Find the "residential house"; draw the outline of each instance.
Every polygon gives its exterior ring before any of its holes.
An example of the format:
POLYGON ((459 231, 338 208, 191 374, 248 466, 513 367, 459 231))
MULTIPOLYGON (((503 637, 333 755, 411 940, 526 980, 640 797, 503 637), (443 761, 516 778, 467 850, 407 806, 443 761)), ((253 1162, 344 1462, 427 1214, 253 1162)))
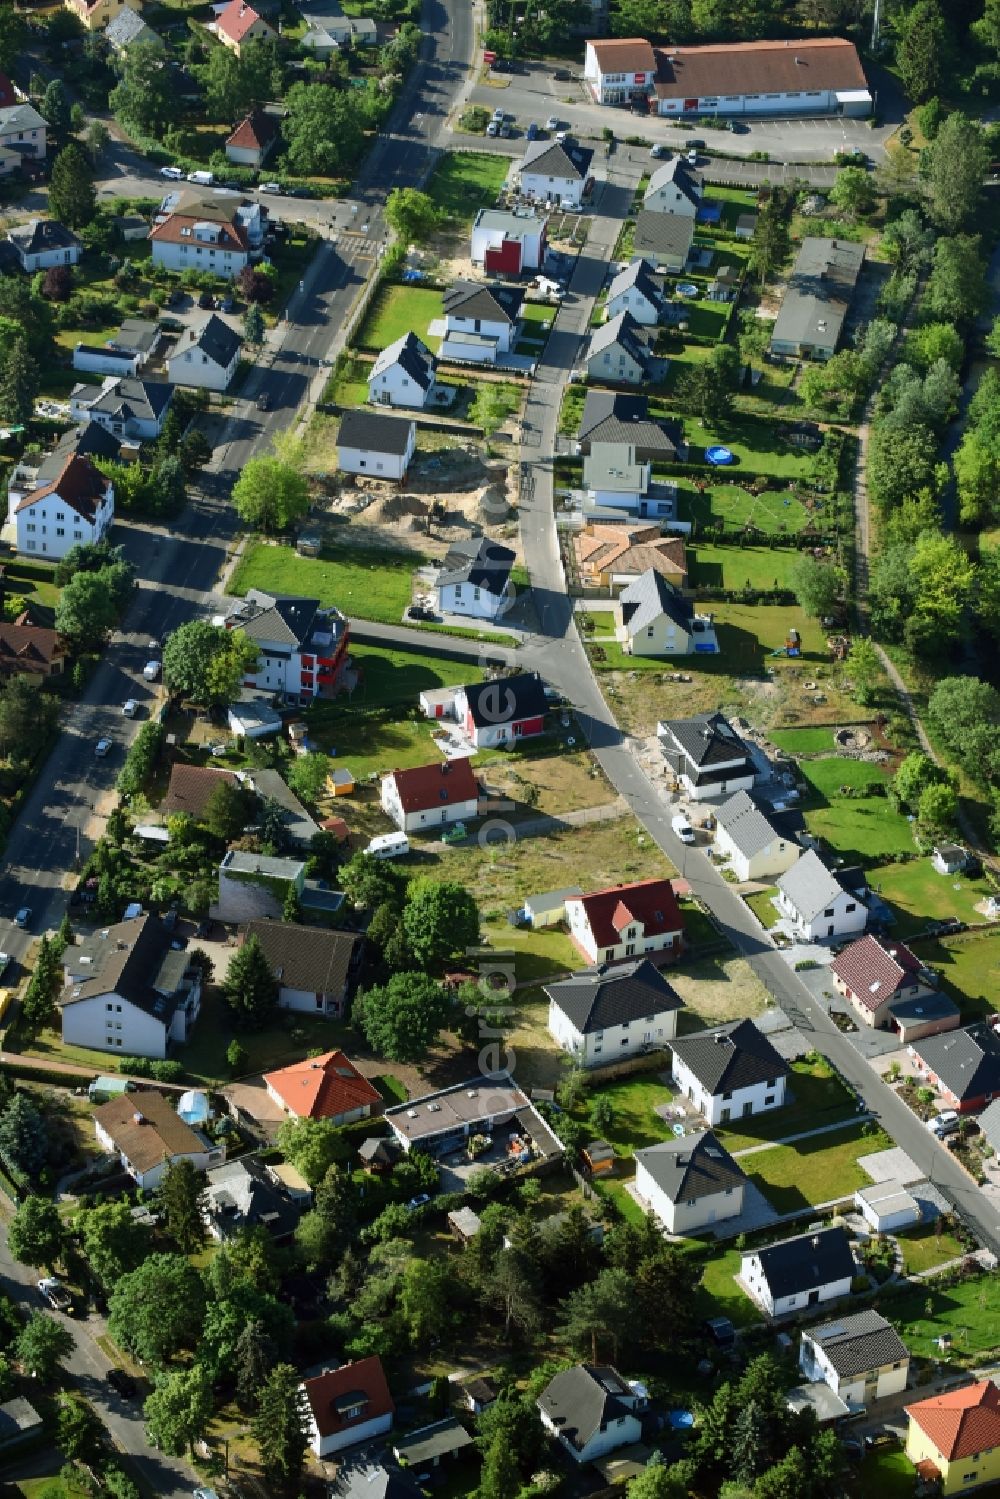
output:
POLYGON ((857 1270, 848 1233, 843 1227, 832 1227, 808 1232, 743 1254, 739 1279, 747 1293, 768 1316, 775 1318, 848 1295, 857 1270))
POLYGON ((620 965, 604 964, 543 987, 549 1001, 548 1030, 558 1046, 572 1056, 575 1065, 585 1068, 606 1066, 662 1046, 675 1037, 679 1010, 684 1006, 680 996, 647 957, 620 965))
POLYGON ((285 836, 289 843, 299 848, 307 848, 320 828, 288 786, 284 778, 277 770, 266 768, 260 769, 254 768, 250 773, 243 773, 244 783, 251 787, 261 803, 268 803, 279 812, 285 836))
POLYGON ((159 34, 150 27, 139 13, 125 5, 109 23, 105 31, 105 39, 110 48, 120 56, 126 54, 131 46, 140 43, 146 46, 162 50, 165 44, 159 34))
POLYGON ((342 613, 333 605, 321 606, 318 599, 289 595, 276 595, 252 588, 233 607, 225 619, 226 628, 239 629, 258 645, 260 652, 257 670, 244 678, 244 687, 282 694, 286 699, 305 705, 318 697, 335 695, 347 658, 350 625, 342 613))
POLYGON ((653 1212, 669 1234, 686 1235, 701 1233, 742 1213, 746 1175, 709 1130, 635 1151, 635 1193, 641 1204, 653 1212))
POLYGON ((679 421, 652 420, 649 416, 646 396, 588 388, 577 436, 577 452, 586 456, 595 442, 626 442, 634 448, 638 460, 663 464, 683 461, 687 456, 687 445, 684 440, 683 427, 679 421))
POLYGON ((815 851, 811 849, 803 853, 794 865, 778 878, 777 908, 789 921, 800 940, 813 941, 834 940, 864 931, 868 914, 867 907, 857 891, 843 877, 843 871, 831 872, 815 851))
POLYGON ((137 441, 153 441, 160 435, 173 394, 172 386, 164 382, 152 382, 129 378, 107 377, 100 387, 88 384, 75 385, 70 394, 71 417, 76 421, 93 421, 106 428, 116 436, 137 441))
POLYGON ((468 758, 458 758, 439 763, 390 772, 381 779, 381 803, 383 810, 404 833, 433 832, 452 823, 475 819, 479 814, 481 790, 468 758))
POLYGON ((935 871, 942 875, 949 876, 959 873, 964 872, 968 865, 969 860, 967 852, 961 845, 945 842, 934 846, 931 861, 935 871))
MULTIPOLYGON (((17 151, 0 145, 0 178, 9 177, 21 170, 23 159, 21 154, 17 151)), ((0 268, 6 269, 8 260, 13 269, 16 263, 13 250, 6 242, 0 242, 0 268)))
POLYGON ((303 1381, 302 1388, 308 1403, 309 1446, 316 1457, 325 1458, 348 1448, 384 1435, 392 1428, 395 1409, 379 1356, 371 1356, 303 1381))
POLYGON ((216 18, 216 34, 220 42, 239 57, 244 46, 252 40, 265 40, 273 38, 275 34, 271 26, 244 0, 232 0, 216 18))
POLYGON ((412 332, 407 332, 380 352, 375 360, 368 378, 368 401, 374 405, 423 409, 434 400, 436 388, 436 358, 425 344, 412 332))
POLYGON ((383 1101, 378 1089, 366 1079, 341 1050, 334 1050, 264 1075, 264 1082, 270 1098, 292 1118, 322 1119, 337 1127, 368 1118, 380 1109, 383 1101))
POLYGON ((0 109, 0 146, 4 151, 13 152, 21 159, 28 158, 44 160, 47 149, 47 122, 30 103, 22 102, 0 109))
POLYGON ((654 326, 666 320, 669 311, 662 285, 655 280, 645 260, 637 257, 615 276, 609 287, 606 302, 607 320, 611 320, 628 311, 639 325, 654 326))
POLYGON ((654 359, 642 335, 641 326, 629 311, 623 311, 593 331, 583 360, 590 379, 633 384, 649 383, 654 374, 654 359))
POLYGON ((726 262, 718 266, 707 292, 707 300, 723 303, 728 303, 734 300, 739 288, 741 273, 741 267, 731 262, 726 262))
POLYGON ((809 236, 802 241, 772 332, 770 348, 772 354, 824 361, 830 359, 837 350, 846 317, 853 299, 865 256, 865 243, 809 236))
POLYGON ((167 790, 160 804, 160 811, 163 816, 180 813, 189 815, 198 822, 203 818, 211 798, 221 784, 233 788, 241 783, 234 772, 211 766, 199 766, 175 761, 171 768, 167 790))
POLYGON ((415 422, 361 409, 350 409, 342 414, 337 442, 339 471, 368 477, 403 481, 416 447, 416 427, 415 422))
POLYGON ((224 855, 219 868, 219 900, 212 912, 214 919, 228 923, 244 923, 258 919, 281 919, 288 894, 293 890, 301 902, 305 884, 305 865, 301 859, 276 857, 232 849, 224 855))
POLYGON ((290 922, 264 919, 249 922, 245 928, 244 941, 256 936, 278 986, 278 1008, 336 1019, 345 1017, 349 977, 359 938, 356 933, 304 926, 290 922))
POLYGON ((245 1230, 263 1229, 275 1241, 289 1240, 301 1217, 302 1204, 289 1195, 284 1186, 256 1157, 247 1156, 211 1168, 207 1171, 202 1213, 210 1237, 218 1242, 225 1242, 245 1230))
POLYGON ((864 1410, 874 1403, 903 1393, 907 1385, 910 1357, 908 1350, 891 1324, 877 1311, 865 1310, 803 1331, 799 1351, 799 1368, 811 1380, 822 1381, 842 1399, 851 1411, 864 1410))
POLYGON ((385 1111, 384 1118, 405 1154, 416 1148, 438 1158, 460 1150, 473 1135, 490 1136, 494 1141, 494 1149, 515 1165, 528 1164, 533 1160, 558 1161, 565 1149, 525 1094, 505 1072, 477 1076, 474 1080, 416 1098, 385 1111))
POLYGON ((22 270, 28 273, 59 266, 73 266, 79 262, 82 251, 82 243, 72 231, 56 220, 40 219, 31 219, 26 224, 10 229, 7 236, 8 240, 13 246, 22 270))
POLYGON ((74 452, 65 458, 58 470, 49 479, 16 500, 12 499, 8 519, 15 525, 18 551, 24 554, 38 554, 54 561, 64 557, 75 545, 98 542, 104 538, 114 519, 114 487, 89 458, 74 452))
POLYGON ((945 1107, 963 1114, 977 1114, 996 1098, 1000 1098, 1000 1035, 987 1023, 924 1038, 913 1044, 913 1051, 923 1070, 927 1083, 937 1088, 945 1107))
MULTIPOLYGON (((113 375, 120 377, 136 377, 157 351, 163 339, 163 332, 156 321, 129 318, 123 321, 118 331, 102 344, 79 343, 74 347, 73 368, 78 371, 113 375)), ((147 231, 143 220, 143 239, 147 231)))
POLYGON ((468 363, 493 364, 514 350, 524 293, 517 287, 489 285, 461 280, 454 283, 443 295, 442 303, 445 322, 445 333, 439 349, 439 359, 468 363))
POLYGON ((721 712, 704 712, 687 719, 661 721, 657 726, 657 734, 666 760, 685 796, 694 801, 713 799, 751 788, 756 778, 754 763, 748 747, 721 712))
POLYGON ((651 176, 644 193, 643 204, 645 210, 689 218, 694 222, 702 205, 704 186, 704 177, 679 154, 658 166, 651 176))
POLYGON ((676 484, 654 483, 651 464, 637 460, 634 448, 627 442, 594 442, 583 464, 583 480, 590 508, 634 511, 641 517, 656 515, 671 518, 676 510, 676 484))
POLYGON ((857 1019, 873 1029, 898 1030, 902 1042, 907 1043, 960 1026, 960 1011, 940 990, 936 978, 904 943, 867 934, 853 942, 836 957, 830 969, 836 991, 847 999, 857 1019), (897 1019, 897 1005, 902 1007, 902 1017, 897 1019))
POLYGON ((739 881, 761 880, 767 882, 788 870, 798 860, 800 848, 795 839, 782 834, 773 826, 747 791, 741 790, 729 798, 715 813, 714 845, 716 853, 726 860, 739 881))
POLYGON ((345 46, 377 45, 378 31, 376 23, 370 17, 347 17, 336 0, 318 0, 318 4, 297 6, 306 24, 306 30, 300 41, 301 46, 308 49, 319 60, 327 60, 345 46))
POLYGON ((646 1399, 641 1386, 631 1386, 610 1366, 580 1364, 560 1372, 548 1383, 536 1402, 543 1425, 576 1463, 590 1463, 620 1448, 637 1443, 642 1435, 642 1415, 646 1407, 646 1399))
POLYGON ((95 1108, 92 1115, 98 1144, 107 1153, 117 1156, 123 1168, 143 1190, 152 1190, 160 1185, 169 1167, 187 1160, 200 1172, 225 1161, 225 1145, 215 1144, 180 1118, 164 1095, 154 1090, 144 1090, 141 1094, 124 1093, 95 1108))
POLYGON ((519 275, 528 270, 537 270, 543 265, 547 243, 547 217, 532 210, 506 210, 483 208, 476 214, 471 233, 471 259, 474 265, 482 265, 487 274, 502 275, 519 275))
POLYGON ((995 1153, 1000 1152, 1000 1098, 987 1106, 979 1115, 977 1121, 981 1135, 993 1149, 995 1153))
POLYGON ((189 325, 181 335, 167 361, 168 378, 172 384, 221 392, 227 390, 239 365, 242 343, 241 335, 214 312, 199 329, 189 325))
POLYGON ((633 239, 633 254, 654 267, 677 273, 682 272, 688 261, 694 237, 695 223, 693 217, 650 210, 644 207, 637 213, 633 239))
POLYGON ((14 675, 24 675, 31 681, 37 683, 62 674, 69 654, 66 642, 56 631, 32 624, 28 611, 24 611, 15 622, 0 621, 0 676, 6 679, 14 675))
POLYGON ((82 942, 67 947, 62 957, 65 985, 57 1001, 61 1012, 63 1043, 124 1055, 166 1059, 172 1047, 189 1041, 200 1011, 202 976, 185 951, 172 949, 171 936, 157 917, 147 913, 98 930, 82 942))
POLYGON ((330 1488, 331 1499, 369 1499, 422 1499, 424 1491, 411 1474, 391 1465, 373 1465, 359 1462, 342 1468, 342 1476, 337 1485, 330 1488))
POLYGON ((476 749, 497 748, 545 733, 547 708, 544 685, 536 673, 522 673, 517 675, 459 688, 455 700, 455 714, 458 722, 476 749))
POLYGON ((404 1439, 394 1439, 392 1446, 393 1455, 405 1471, 416 1472, 440 1467, 442 1461, 456 1456, 473 1446, 473 1438, 454 1417, 448 1417, 408 1433, 404 1439))
POLYGON ((38 1439, 44 1436, 44 1427, 42 1418, 28 1400, 21 1396, 17 1396, 0 1404, 0 1450, 6 1454, 18 1447, 28 1443, 34 1444, 38 1439))
POLYGON ((512 549, 482 536, 452 543, 444 559, 435 582, 439 611, 493 622, 506 612, 513 600, 511 574, 516 554, 512 549))
POLYGON ((841 115, 860 118, 871 113, 873 103, 855 45, 841 38, 778 40, 687 46, 652 47, 649 42, 639 38, 587 41, 583 80, 598 104, 625 104, 638 95, 650 100, 650 108, 665 118, 694 118, 702 116, 786 116, 841 115))
POLYGON ((92 32, 105 29, 125 9, 130 8, 137 12, 141 9, 142 0, 64 0, 65 5, 82 23, 87 30, 92 32))
POLYGON ((155 217, 149 234, 152 264, 176 272, 191 271, 208 272, 224 280, 234 279, 250 262, 254 248, 248 226, 241 214, 231 206, 232 199, 218 199, 213 213, 209 214, 199 200, 187 201, 182 193, 174 198, 182 208, 163 211, 155 217))
POLYGON ((572 209, 581 207, 589 186, 592 182, 591 167, 594 153, 592 149, 583 147, 573 140, 568 139, 562 142, 552 140, 531 142, 527 146, 519 168, 519 190, 523 197, 572 209))
POLYGON ((613 887, 579 897, 568 897, 566 901, 566 919, 571 938, 590 964, 618 963, 651 953, 662 954, 664 960, 680 957, 684 941, 684 924, 670 880, 658 878, 613 887))
POLYGON ((918 1480, 946 1499, 953 1495, 975 1491, 1000 1481, 1000 1390, 993 1380, 987 1379, 929 1397, 905 1408, 909 1423, 905 1447, 906 1455, 915 1466, 918 1480))
POLYGON ((782 1107, 786 1101, 786 1084, 789 1067, 767 1037, 747 1018, 675 1040, 672 1044, 673 1057, 672 1074, 678 1088, 694 1105, 710 1125, 724 1124, 782 1107))
POLYGON ((920 1223, 923 1215, 920 1203, 899 1181, 891 1178, 857 1190, 854 1196, 854 1206, 874 1234, 891 1234, 920 1223))
POLYGON ((255 108, 241 120, 225 142, 225 152, 229 162, 258 170, 263 166, 277 144, 280 136, 280 122, 276 116, 263 109, 255 108))
POLYGON ((661 536, 659 525, 622 525, 588 522, 582 529, 573 533, 572 544, 581 580, 585 587, 614 591, 632 582, 644 573, 652 569, 681 589, 688 578, 685 541, 679 536, 661 536))
POLYGON ((697 613, 692 605, 660 571, 651 568, 625 587, 619 596, 618 611, 621 622, 615 633, 626 654, 645 657, 659 657, 717 653, 719 648, 711 616, 697 613))

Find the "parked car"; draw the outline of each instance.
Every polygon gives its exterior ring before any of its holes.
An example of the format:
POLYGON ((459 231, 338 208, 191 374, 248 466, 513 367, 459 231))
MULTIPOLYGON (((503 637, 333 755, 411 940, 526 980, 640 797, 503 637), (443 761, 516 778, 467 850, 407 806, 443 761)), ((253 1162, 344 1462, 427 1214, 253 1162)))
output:
POLYGON ((526 139, 529 141, 533 141, 537 138, 538 132, 538 127, 536 122, 533 121, 528 124, 526 132, 526 139))
POLYGON ((409 1200, 406 1204, 407 1211, 415 1211, 426 1204, 430 1201, 430 1195, 426 1193, 421 1193, 409 1200))
POLYGON ((705 1320, 702 1325, 704 1331, 718 1347, 729 1348, 734 1347, 736 1340, 736 1332, 734 1324, 730 1319, 723 1317, 718 1317, 705 1320))
POLYGON ((146 681, 156 681, 160 673, 160 662, 157 660, 149 660, 145 665, 143 671, 143 676, 146 681))
POLYGON ((214 296, 211 292, 203 291, 200 295, 198 301, 199 308, 203 310, 214 310, 217 304, 214 296))
POLYGON ((503 138, 510 138, 512 128, 509 122, 505 121, 500 126, 499 135, 503 138))
POLYGON ((422 605, 414 605, 407 608, 407 617, 414 620, 429 621, 434 621, 437 617, 432 609, 422 605))
POLYGON ((114 1366, 107 1371, 106 1378, 107 1382, 122 1398, 131 1399, 137 1395, 137 1384, 126 1371, 114 1366))
POLYGON ((270 181, 260 185, 258 191, 264 193, 281 193, 281 186, 279 182, 270 181))
POLYGON ((44 1302, 54 1310, 71 1314, 73 1305, 71 1297, 59 1280, 54 1277, 44 1277, 37 1282, 37 1288, 44 1302))
POLYGON ((486 134, 490 137, 498 137, 500 127, 496 121, 491 120, 486 127, 486 134))
POLYGON ((173 166, 165 166, 160 168, 160 176, 169 180, 182 180, 184 175, 181 169, 173 166))
POLYGON ((32 909, 29 907, 22 907, 16 913, 14 919, 15 926, 23 930, 27 930, 30 926, 32 918, 32 909))
POLYGON ((743 134, 749 132, 749 125, 740 120, 731 119, 726 122, 726 128, 730 133, 743 134))
POLYGON ((668 147, 660 143, 656 143, 650 147, 650 157, 656 159, 670 159, 672 153, 668 147))
POLYGON ((926 1128, 939 1138, 943 1138, 947 1135, 952 1133, 959 1128, 960 1121, 958 1113, 954 1110, 945 1110, 932 1117, 926 1124, 926 1128))
POLYGON ((235 300, 230 294, 223 298, 219 304, 220 310, 227 313, 232 313, 235 308, 235 300))
POLYGON ((707 148, 705 139, 694 137, 690 137, 688 143, 690 149, 699 150, 704 150, 707 148))
POLYGON ((545 129, 549 131, 553 131, 559 128, 559 122, 558 118, 554 116, 550 116, 546 121, 545 129))
POLYGON ((634 94, 630 100, 630 108, 633 113, 648 115, 650 108, 648 96, 644 94, 634 94))
POLYGON ((687 845, 693 845, 697 842, 694 830, 686 816, 681 813, 672 818, 671 825, 672 830, 681 842, 687 845))
POLYGON ((100 758, 106 758, 112 747, 112 742, 109 738, 103 737, 97 741, 95 748, 95 757, 100 758))
POLYGON ((556 69, 553 74, 553 80, 562 82, 571 81, 571 75, 569 71, 565 69, 556 69))

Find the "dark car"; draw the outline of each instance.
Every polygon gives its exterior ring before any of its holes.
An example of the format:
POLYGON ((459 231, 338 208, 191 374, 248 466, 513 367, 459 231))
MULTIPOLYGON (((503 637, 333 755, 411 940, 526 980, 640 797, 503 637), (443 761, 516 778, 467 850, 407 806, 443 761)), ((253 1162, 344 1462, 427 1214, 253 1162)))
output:
POLYGON ((166 299, 166 306, 177 306, 182 304, 185 298, 185 294, 180 288, 176 288, 169 293, 166 299))
POLYGON ((137 1393, 137 1385, 130 1375, 124 1370, 117 1367, 111 1367, 107 1372, 106 1379, 108 1384, 121 1396, 126 1399, 133 1399, 137 1393))
POLYGON ((566 82, 571 80, 571 75, 569 71, 565 69, 558 69, 554 71, 553 76, 554 81, 566 82))
POLYGON ((749 132, 749 126, 744 122, 739 120, 731 119, 727 121, 726 129, 731 133, 741 134, 749 132))
POLYGON ((198 301, 199 308, 205 310, 214 310, 216 306, 216 300, 213 294, 207 291, 205 291, 200 294, 198 301))
POLYGON ((694 150, 706 150, 706 142, 703 138, 691 137, 688 140, 688 148, 694 150))
POLYGON ((736 1337, 735 1327, 730 1319, 723 1317, 707 1319, 702 1325, 705 1332, 719 1348, 730 1348, 735 1345, 736 1337))
POLYGON ((257 409, 265 412, 269 410, 270 404, 269 396, 265 393, 261 393, 257 399, 257 409))
POLYGON ((434 621, 436 617, 433 610, 424 606, 416 605, 407 609, 407 617, 414 620, 430 621, 434 621))
POLYGON ((223 298, 220 304, 220 310, 226 313, 232 313, 235 309, 235 299, 230 295, 223 298))
POLYGON ((650 108, 648 96, 644 94, 634 94, 630 100, 630 108, 633 113, 648 115, 650 108))

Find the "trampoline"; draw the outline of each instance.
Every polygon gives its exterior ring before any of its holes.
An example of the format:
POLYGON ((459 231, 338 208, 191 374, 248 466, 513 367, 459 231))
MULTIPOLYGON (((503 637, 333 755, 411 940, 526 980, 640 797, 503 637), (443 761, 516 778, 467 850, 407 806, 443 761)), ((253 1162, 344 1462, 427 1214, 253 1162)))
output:
POLYGON ((715 445, 706 449, 705 458, 708 463, 714 466, 728 466, 734 462, 734 455, 729 449, 723 446, 715 445))

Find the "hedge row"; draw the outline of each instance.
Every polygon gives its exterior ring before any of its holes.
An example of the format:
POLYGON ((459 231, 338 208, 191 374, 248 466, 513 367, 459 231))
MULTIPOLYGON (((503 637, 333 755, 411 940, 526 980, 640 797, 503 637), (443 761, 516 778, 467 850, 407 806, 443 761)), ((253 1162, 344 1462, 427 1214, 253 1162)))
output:
POLYGON ((29 1062, 21 1062, 6 1059, 0 1064, 0 1068, 10 1076, 24 1080, 65 1087, 88 1087, 97 1074, 92 1071, 86 1073, 58 1072, 34 1066, 29 1062))

